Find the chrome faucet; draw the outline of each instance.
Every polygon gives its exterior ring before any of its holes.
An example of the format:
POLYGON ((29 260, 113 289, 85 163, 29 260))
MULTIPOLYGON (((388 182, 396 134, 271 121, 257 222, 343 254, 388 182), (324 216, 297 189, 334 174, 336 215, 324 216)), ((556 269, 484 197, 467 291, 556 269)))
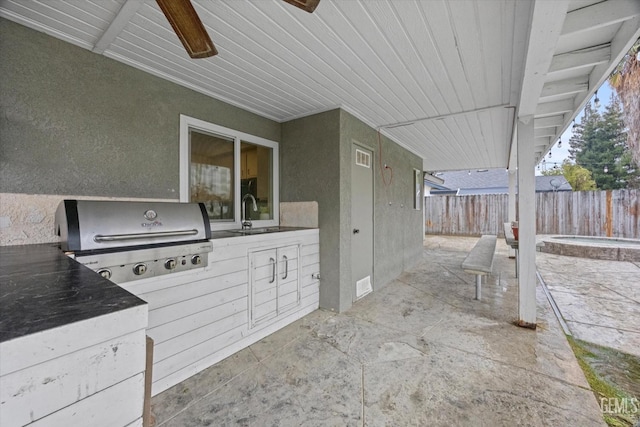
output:
POLYGON ((251 229, 252 225, 252 222, 250 218, 246 218, 246 199, 251 197, 253 204, 253 211, 258 211, 257 204, 255 197, 252 194, 248 193, 242 198, 241 207, 241 219, 242 229, 251 229))

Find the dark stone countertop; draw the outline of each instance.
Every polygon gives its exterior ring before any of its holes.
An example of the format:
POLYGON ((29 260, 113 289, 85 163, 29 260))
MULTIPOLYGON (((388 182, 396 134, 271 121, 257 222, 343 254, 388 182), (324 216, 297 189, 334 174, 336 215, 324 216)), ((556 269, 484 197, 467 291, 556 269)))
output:
POLYGON ((72 323, 115 312, 147 303, 67 256, 54 244, 37 244, 35 245, 7 246, 0 247, 0 342, 6 341, 72 323))

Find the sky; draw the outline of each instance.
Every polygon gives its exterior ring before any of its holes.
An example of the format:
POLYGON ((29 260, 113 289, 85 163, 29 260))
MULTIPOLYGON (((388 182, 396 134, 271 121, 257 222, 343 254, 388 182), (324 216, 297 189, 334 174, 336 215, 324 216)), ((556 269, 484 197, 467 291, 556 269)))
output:
MULTIPOLYGON (((556 165, 559 167, 562 164, 563 160, 569 158, 569 141, 572 136, 572 125, 570 124, 566 131, 561 136, 561 147, 558 147, 558 142, 555 143, 551 150, 551 157, 547 154, 544 165, 540 162, 536 168, 536 175, 541 175, 541 172, 544 168, 549 169, 556 165)), ((597 111, 604 112, 605 107, 609 104, 613 90, 609 85, 607 79, 597 91, 598 97, 600 101, 600 107, 597 111)), ((576 117, 576 122, 580 123, 584 114, 584 110, 581 110, 576 117)), ((592 102, 595 96, 592 96, 592 102)))

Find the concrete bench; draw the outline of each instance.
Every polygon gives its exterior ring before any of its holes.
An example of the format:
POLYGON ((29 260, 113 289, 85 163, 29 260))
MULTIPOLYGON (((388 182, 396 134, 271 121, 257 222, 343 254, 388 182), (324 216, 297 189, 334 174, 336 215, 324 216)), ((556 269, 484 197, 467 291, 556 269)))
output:
POLYGON ((467 273, 476 275, 476 299, 481 300, 481 287, 482 277, 491 273, 497 238, 497 236, 489 235, 483 235, 476 244, 462 263, 462 269, 467 273))

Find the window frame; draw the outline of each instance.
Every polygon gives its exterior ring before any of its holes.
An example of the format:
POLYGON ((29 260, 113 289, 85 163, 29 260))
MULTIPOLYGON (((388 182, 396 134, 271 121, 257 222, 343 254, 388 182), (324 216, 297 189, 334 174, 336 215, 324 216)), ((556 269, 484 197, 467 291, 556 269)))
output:
POLYGON ((413 205, 414 210, 421 211, 423 202, 424 180, 422 171, 418 169, 413 169, 414 173, 414 207, 413 205))
POLYGON ((279 146, 277 142, 222 126, 181 114, 180 119, 180 143, 179 160, 180 164, 179 173, 180 177, 179 198, 180 202, 190 202, 190 175, 191 151, 189 134, 190 129, 234 140, 234 221, 210 221, 212 231, 241 228, 241 143, 243 142, 267 147, 272 149, 272 170, 271 170, 273 206, 273 219, 267 220, 252 220, 254 228, 279 226, 279 146))

